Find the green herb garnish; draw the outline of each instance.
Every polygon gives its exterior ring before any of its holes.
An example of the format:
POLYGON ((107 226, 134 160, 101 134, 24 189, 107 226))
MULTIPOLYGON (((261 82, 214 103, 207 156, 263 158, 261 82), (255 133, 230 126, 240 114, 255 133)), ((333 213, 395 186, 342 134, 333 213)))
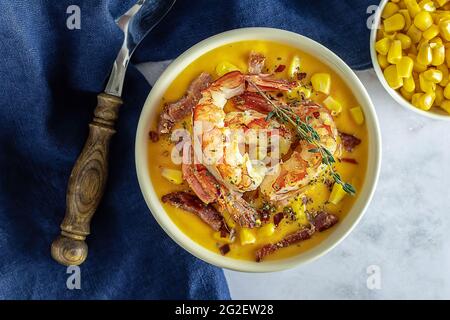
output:
POLYGON ((356 190, 352 185, 342 180, 339 174, 335 170, 333 166, 335 162, 334 156, 332 155, 330 151, 320 144, 320 137, 316 130, 308 123, 309 119, 306 118, 307 122, 302 121, 300 117, 292 111, 292 109, 288 106, 281 107, 277 105, 270 99, 267 96, 256 84, 249 82, 257 91, 265 99, 273 106, 273 110, 268 113, 266 120, 267 121, 274 117, 276 117, 279 121, 292 124, 300 139, 304 140, 316 147, 309 150, 309 152, 316 153, 320 153, 322 159, 322 163, 326 165, 329 168, 330 174, 336 183, 340 184, 345 192, 351 195, 356 195, 356 190))

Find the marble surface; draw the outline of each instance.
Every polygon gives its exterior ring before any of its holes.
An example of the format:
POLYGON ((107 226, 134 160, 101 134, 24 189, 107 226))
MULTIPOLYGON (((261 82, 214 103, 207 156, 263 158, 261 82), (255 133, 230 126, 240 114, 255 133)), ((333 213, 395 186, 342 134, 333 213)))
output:
MULTIPOLYGON (((370 94, 377 111, 383 139, 383 158, 379 183, 373 200, 360 223, 345 240, 327 255, 313 262, 288 271, 266 274, 253 274, 225 271, 232 297, 236 299, 450 299, 450 122, 435 121, 415 114, 399 105, 384 91, 373 70, 357 73, 370 94)), ((169 62, 143 64, 138 67, 152 84, 169 62)))

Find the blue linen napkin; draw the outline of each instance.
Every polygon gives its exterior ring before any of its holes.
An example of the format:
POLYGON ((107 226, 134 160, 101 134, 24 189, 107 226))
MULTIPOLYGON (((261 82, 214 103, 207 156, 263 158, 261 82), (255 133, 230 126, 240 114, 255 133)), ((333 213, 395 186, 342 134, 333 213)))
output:
MULTIPOLYGON (((113 21, 135 1, 101 0, 55 0, 0 2, 0 271, 0 298, 7 299, 139 299, 228 299, 229 293, 222 271, 191 256, 173 242, 160 228, 150 214, 138 187, 134 164, 134 137, 141 107, 150 89, 142 75, 131 65, 127 74, 123 95, 124 101, 111 149, 109 177, 106 194, 92 222, 92 234, 88 239, 89 257, 81 267, 81 290, 68 290, 66 268, 53 261, 50 256, 50 243, 59 232, 59 225, 64 215, 66 186, 73 165, 85 141, 97 94, 101 91, 122 40, 121 33, 113 21), (81 29, 69 30, 66 25, 67 7, 77 4, 81 10, 81 29)), ((367 18, 366 9, 374 1, 361 0, 357 1, 217 0, 178 1, 174 8, 137 51, 133 62, 171 59, 195 43, 213 34, 233 28, 249 26, 271 26, 295 31, 312 37, 335 51, 355 69, 369 67, 367 18)))

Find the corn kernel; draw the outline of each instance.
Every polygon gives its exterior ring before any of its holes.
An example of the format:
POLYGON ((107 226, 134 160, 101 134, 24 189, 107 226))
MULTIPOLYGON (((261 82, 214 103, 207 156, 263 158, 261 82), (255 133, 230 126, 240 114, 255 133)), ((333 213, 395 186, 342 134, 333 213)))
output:
POLYGON ((389 66, 389 61, 388 63, 386 55, 384 55, 378 54, 377 57, 378 62, 381 68, 384 69, 388 66, 389 66))
POLYGON ((441 82, 439 84, 440 86, 445 87, 449 82, 449 71, 446 65, 444 64, 437 66, 437 69, 442 72, 443 76, 443 78, 441 82))
POLYGON ((439 28, 438 26, 433 24, 426 30, 422 33, 423 38, 430 40, 437 36, 439 33, 439 28))
POLYGON ((381 16, 384 20, 385 19, 391 16, 396 13, 400 9, 398 5, 394 3, 390 2, 388 2, 385 6, 381 16))
POLYGON ((387 33, 389 32, 383 32, 383 37, 385 37, 391 40, 395 40, 397 32, 387 33))
POLYGON ((433 93, 422 93, 424 94, 420 94, 415 98, 416 95, 413 95, 412 102, 412 104, 418 108, 426 111, 430 109, 432 106, 434 102, 435 98, 435 94, 433 93))
POLYGON ((405 31, 407 31, 410 27, 412 23, 412 20, 410 15, 408 11, 409 10, 404 9, 400 9, 402 10, 397 11, 404 16, 405 20, 405 25, 403 29, 405 31))
POLYGON ((215 69, 217 75, 220 77, 232 71, 240 70, 236 66, 231 63, 226 61, 219 62, 215 69))
POLYGON ((328 96, 323 102, 324 105, 331 111, 333 115, 335 115, 339 114, 342 110, 342 106, 340 102, 336 100, 331 96, 328 96))
POLYGON ((424 73, 420 73, 419 78, 419 82, 421 91, 428 93, 431 93, 435 91, 436 84, 426 79, 425 78, 424 73))
POLYGON ((441 7, 445 5, 449 0, 435 0, 437 4, 441 7))
POLYGON ((450 82, 444 89, 444 93, 443 91, 444 96, 446 99, 450 99, 450 82))
POLYGON ((449 44, 445 44, 445 46, 444 46, 446 50, 445 51, 445 59, 447 67, 450 68, 450 48, 449 44))
POLYGON ((442 81, 443 75, 441 71, 434 69, 429 69, 423 73, 425 79, 434 83, 438 83, 442 81))
POLYGON ((417 28, 423 32, 424 31, 428 29, 433 24, 433 20, 431 15, 430 13, 425 11, 420 11, 414 18, 414 24, 417 28))
POLYGON ((404 0, 404 2, 411 16, 411 17, 415 17, 419 12, 420 14, 421 9, 418 4, 416 0, 404 0))
POLYGON ((246 228, 241 228, 240 233, 240 239, 241 245, 245 245, 252 244, 256 242, 256 237, 253 231, 253 230, 246 228))
POLYGON ((444 99, 443 88, 440 86, 436 86, 435 95, 435 99, 433 105, 436 106, 440 106, 442 102, 444 99))
POLYGON ((418 72, 423 72, 427 70, 427 66, 422 64, 417 61, 417 58, 414 62, 414 64, 413 71, 418 72))
POLYGON ((446 52, 444 45, 437 43, 433 43, 429 45, 432 46, 432 58, 431 65, 437 66, 442 65, 445 61, 445 50, 446 52))
POLYGON ((441 21, 440 21, 439 25, 440 33, 441 37, 446 40, 449 41, 450 41, 450 19, 446 19, 441 21))
POLYGON ((411 100, 411 105, 412 103, 415 107, 417 104, 419 99, 422 95, 424 93, 416 93, 412 95, 411 100))
POLYGON ((443 42, 441 38, 440 37, 436 37, 430 40, 430 44, 434 43, 437 44, 443 44, 443 42))
POLYGON ((427 12, 434 12, 436 9, 434 2, 430 0, 423 0, 418 3, 418 4, 421 9, 427 12))
POLYGON ((364 115, 362 110, 361 107, 358 106, 350 109, 350 113, 352 117, 356 124, 361 125, 364 123, 364 115))
POLYGON ((391 88, 396 89, 400 88, 403 84, 403 78, 399 77, 398 72, 397 74, 397 69, 396 65, 391 65, 385 69, 383 73, 386 80, 388 84, 391 88))
POLYGON ((446 111, 446 112, 450 114, 450 100, 445 100, 441 103, 440 108, 441 108, 446 111))
POLYGON ((406 50, 410 48, 412 43, 411 38, 405 34, 401 33, 397 33, 395 37, 395 38, 401 42, 401 46, 403 50, 406 50))
POLYGON ((383 55, 387 55, 391 45, 391 41, 389 38, 385 37, 375 43, 375 49, 379 54, 383 55))
POLYGON ((401 89, 400 87, 400 92, 403 97, 407 100, 410 101, 414 92, 410 92, 406 91, 404 87, 402 87, 401 89))
POLYGON ((317 92, 323 92, 321 93, 330 94, 331 80, 330 74, 326 73, 317 73, 311 76, 311 82, 314 90, 317 92))
POLYGON ((376 39, 377 41, 384 37, 384 28, 382 24, 381 23, 378 27, 376 34, 376 39))
POLYGON ((274 234, 275 230, 275 227, 274 223, 268 223, 258 229, 258 236, 265 237, 269 237, 274 234))
POLYGON ((178 185, 183 183, 182 173, 180 170, 165 168, 163 168, 161 172, 161 175, 169 181, 174 184, 178 184, 178 185))
POLYGON ((389 33, 392 32, 399 31, 403 29, 405 25, 405 19, 403 15, 399 13, 397 13, 383 21, 384 25, 384 30, 389 33))
POLYGON ((331 193, 329 197, 329 202, 332 203, 336 205, 340 202, 341 202, 344 197, 345 197, 346 193, 343 188, 341 184, 335 183, 334 184, 331 193))
MULTIPOLYGON (((397 71, 399 76, 403 78, 406 78, 411 77, 413 69, 414 62, 410 57, 406 56, 402 57, 401 58, 397 64, 397 71)), ((389 55, 388 58, 389 60, 389 55)))
POLYGON ((422 37, 422 33, 413 23, 408 30, 407 33, 407 34, 411 39, 411 41, 415 44, 419 42, 422 37))
POLYGON ((397 64, 401 60, 402 56, 402 49, 400 40, 394 40, 392 42, 388 52, 387 59, 389 63, 393 64, 397 64))
POLYGON ((296 55, 293 57, 288 69, 288 74, 290 78, 294 78, 300 71, 301 64, 301 60, 299 56, 296 55))
POLYGON ((418 53, 416 58, 417 62, 423 65, 427 65, 431 64, 432 60, 432 53, 431 46, 426 41, 419 46, 418 53))
POLYGON ((405 78, 403 80, 403 85, 402 89, 403 89, 407 92, 414 92, 415 88, 415 84, 414 79, 411 75, 411 77, 405 78))
POLYGON ((415 86, 416 90, 415 88, 415 92, 419 93, 420 91, 421 93, 420 88, 420 82, 419 77, 418 75, 416 80, 416 78, 414 78, 415 86))
POLYGON ((412 45, 407 52, 408 52, 409 55, 410 53, 416 56, 417 54, 417 47, 416 45, 412 45))

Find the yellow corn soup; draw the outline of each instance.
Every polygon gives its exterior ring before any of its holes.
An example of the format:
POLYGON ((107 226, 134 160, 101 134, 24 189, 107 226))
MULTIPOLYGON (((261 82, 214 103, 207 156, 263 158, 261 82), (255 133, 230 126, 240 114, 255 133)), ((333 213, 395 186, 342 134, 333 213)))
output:
MULTIPOLYGON (((351 110, 358 107, 358 103, 351 91, 340 77, 331 69, 323 63, 311 56, 295 48, 282 44, 266 41, 245 41, 230 44, 217 48, 205 54, 192 63, 175 79, 166 92, 161 103, 161 111, 164 103, 176 101, 184 95, 190 83, 202 72, 208 72, 217 80, 216 67, 219 63, 228 62, 239 68, 243 72, 247 71, 248 54, 253 50, 264 54, 266 58, 265 67, 268 72, 274 71, 280 64, 287 67, 281 72, 275 73, 276 77, 288 78, 288 67, 295 56, 300 57, 301 64, 300 71, 306 73, 307 82, 314 73, 328 73, 331 77, 331 86, 330 95, 342 105, 342 111, 334 117, 338 130, 354 135, 363 141, 350 153, 342 149, 342 154, 336 158, 336 170, 341 176, 343 180, 351 183, 357 190, 356 196, 347 195, 336 205, 328 202, 330 195, 330 188, 320 181, 306 188, 306 195, 313 200, 305 206, 307 210, 325 210, 338 216, 341 222, 354 203, 364 179, 367 161, 368 140, 365 124, 357 124, 351 110), (356 160, 357 164, 337 160, 343 158, 350 158, 356 160)), ((234 258, 254 261, 256 251, 264 245, 279 241, 287 235, 298 230, 301 222, 307 222, 300 196, 293 200, 292 206, 299 220, 294 221, 284 218, 272 235, 268 236, 266 231, 256 228, 249 231, 257 240, 252 244, 242 245, 240 237, 240 227, 236 226, 237 236, 235 241, 230 244, 230 251, 225 256, 234 258)), ((174 191, 190 190, 186 182, 180 185, 175 185, 162 176, 161 171, 165 168, 181 170, 181 166, 173 164, 170 154, 174 145, 167 136, 162 136, 158 142, 154 143, 149 140, 148 161, 152 181, 159 197, 174 191)), ((210 227, 194 214, 174 207, 169 204, 162 204, 167 213, 176 225, 192 239, 209 250, 220 254, 219 247, 225 243, 210 227)), ((279 259, 299 254, 318 244, 338 225, 323 232, 316 232, 311 239, 283 248, 265 258, 265 260, 279 259)), ((311 99, 320 103, 328 97, 322 93, 313 93, 311 99)), ((191 120, 188 116, 185 121, 177 124, 175 128, 190 127, 191 120)), ((228 216, 224 216, 227 223, 232 224, 228 216)), ((225 110, 230 111, 231 107, 227 104, 225 110)), ((157 124, 155 119, 154 128, 157 124)))

